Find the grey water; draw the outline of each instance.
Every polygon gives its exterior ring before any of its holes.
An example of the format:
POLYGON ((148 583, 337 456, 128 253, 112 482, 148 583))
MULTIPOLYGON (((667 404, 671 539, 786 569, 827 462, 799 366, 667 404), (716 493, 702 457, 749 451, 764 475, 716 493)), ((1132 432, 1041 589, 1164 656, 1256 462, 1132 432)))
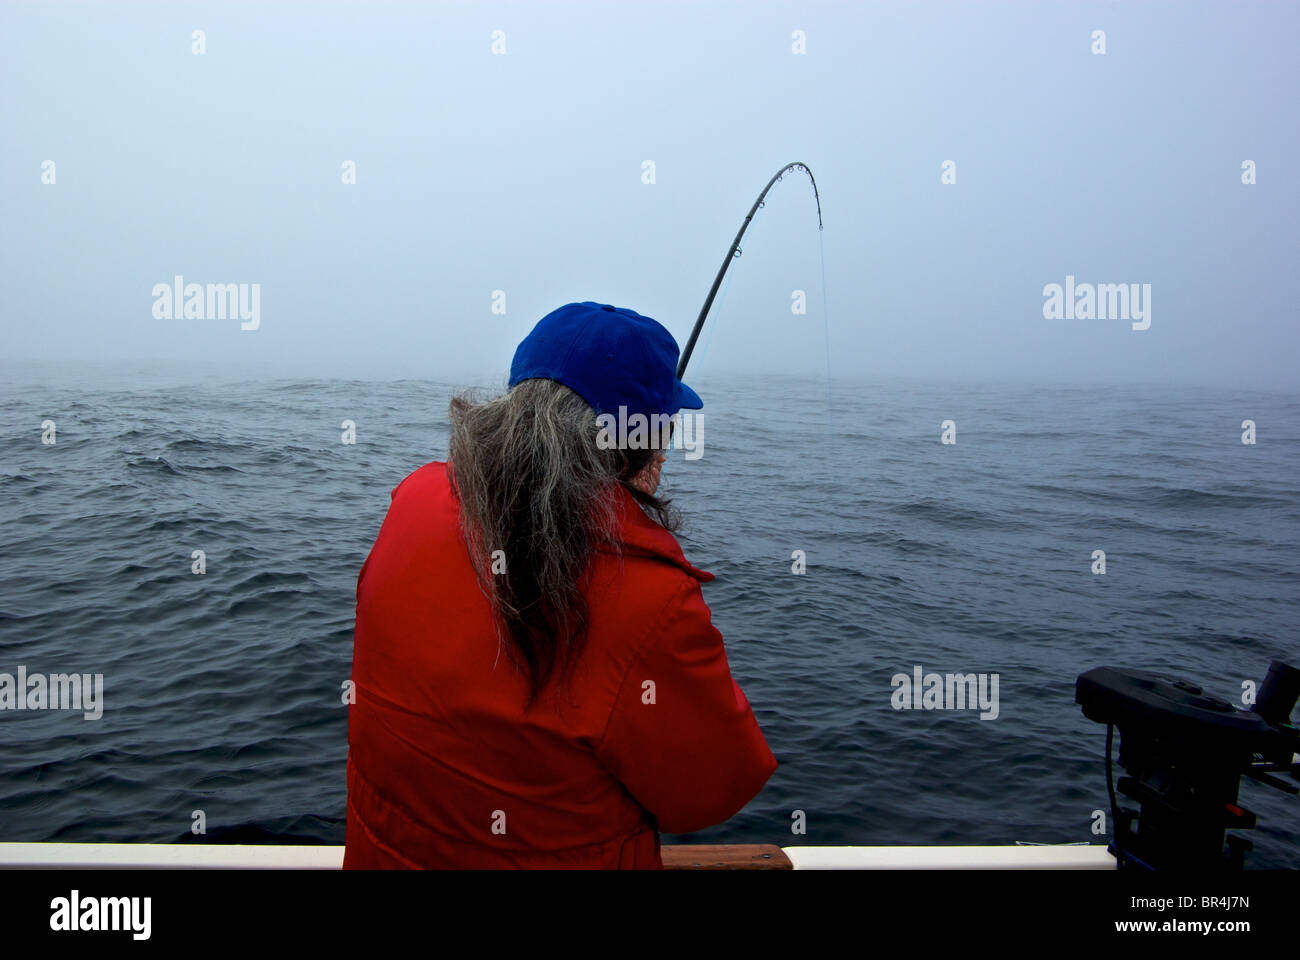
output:
MULTIPOLYGON (((733 668, 781 765, 763 791, 733 820, 692 836, 692 841, 830 845, 1108 842, 1104 727, 1085 719, 1073 698, 1076 675, 1100 664, 1168 673, 1239 704, 1244 681, 1261 681, 1273 657, 1300 663, 1300 396, 1254 391, 1165 386, 937 385, 753 377, 694 382, 705 401, 702 457, 672 456, 663 485, 687 520, 680 538, 689 559, 718 577, 703 588, 733 668), (998 674, 998 711, 894 709, 892 677, 922 671, 998 674), (1242 444, 1243 420, 1256 422, 1256 443, 1242 444), (956 443, 941 443, 943 421, 954 421, 956 443), (806 556, 806 573, 793 573, 795 550, 806 556), (1105 574, 1093 571, 1096 550, 1105 551, 1105 574)), ((87 721, 79 711, 0 711, 0 841, 179 841, 232 839, 343 843, 347 714, 341 693, 350 669, 356 575, 381 524, 392 488, 412 470, 446 455, 448 400, 463 384, 399 381, 140 378, 113 383, 47 382, 10 374, 0 388, 0 672, 104 674, 103 717, 87 721), (206 836, 192 833, 194 811, 204 811, 206 836), (343 443, 346 419, 355 423, 355 443, 343 443), (201 549, 207 572, 191 572, 201 549)), ((1251 867, 1300 867, 1300 800, 1245 781, 1240 801, 1260 816, 1251 867)))

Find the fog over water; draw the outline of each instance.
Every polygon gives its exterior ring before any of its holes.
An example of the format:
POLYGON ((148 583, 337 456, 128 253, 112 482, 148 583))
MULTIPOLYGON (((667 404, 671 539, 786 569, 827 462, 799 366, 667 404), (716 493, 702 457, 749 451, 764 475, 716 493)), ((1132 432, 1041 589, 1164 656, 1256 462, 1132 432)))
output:
POLYGON ((930 379, 1220 383, 1294 388, 1298 317, 1291 287, 1300 189, 1288 169, 1297 149, 1294 4, 758 4, 706 4, 7 4, 0 8, 0 121, 7 134, 0 160, 0 294, 7 356, 116 364, 151 358, 182 370, 210 363, 236 374, 489 378, 507 367, 514 346, 540 316, 562 303, 585 298, 635 308, 685 338, 734 233, 760 187, 786 161, 806 161, 818 179, 826 223, 821 237, 807 177, 786 178, 754 221, 716 316, 711 350, 692 371, 824 373, 828 328, 834 374, 930 379), (1045 319, 1044 286, 1150 283, 1150 328, 1139 332, 1123 319, 1045 319), (153 289, 182 277, 187 284, 260 284, 259 328, 215 318, 155 318, 153 289), (792 314, 793 291, 806 292, 808 314, 792 314))

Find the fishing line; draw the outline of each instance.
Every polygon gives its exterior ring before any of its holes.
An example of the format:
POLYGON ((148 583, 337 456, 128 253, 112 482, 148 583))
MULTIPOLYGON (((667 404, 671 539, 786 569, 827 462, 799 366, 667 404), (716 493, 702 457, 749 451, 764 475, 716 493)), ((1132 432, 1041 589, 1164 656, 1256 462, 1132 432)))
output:
MULTIPOLYGON (((826 469, 833 481, 834 439, 831 371, 829 337, 829 312, 825 272, 824 231, 820 229, 819 218, 819 250, 821 274, 821 289, 823 305, 824 336, 826 363, 826 385, 827 395, 824 421, 826 449, 826 469)), ((838 556, 840 535, 839 524, 832 524, 832 538, 838 556)))
POLYGON ((827 423, 830 424, 831 400, 831 371, 829 341, 829 312, 826 291, 824 243, 824 232, 819 229, 819 247, 821 274, 821 289, 823 304, 824 336, 826 356, 827 392, 827 423))
MULTIPOLYGON (((824 421, 827 447, 826 468, 828 473, 833 473, 831 465, 833 447, 832 426, 832 397, 829 334, 829 314, 826 288, 823 220, 818 187, 810 168, 802 162, 790 162, 775 173, 757 197, 743 221, 715 277, 686 345, 681 354, 676 373, 677 379, 682 380, 706 319, 732 262, 741 256, 741 240, 758 210, 765 206, 765 197, 774 184, 781 181, 786 173, 797 170, 807 174, 812 185, 818 213, 819 249, 826 363, 826 383, 827 397, 824 421)), ((712 327, 701 356, 707 355, 713 332, 712 327)), ((837 527, 832 524, 832 537, 838 547, 839 533, 837 527)), ((725 300, 726 287, 722 293, 725 300)))

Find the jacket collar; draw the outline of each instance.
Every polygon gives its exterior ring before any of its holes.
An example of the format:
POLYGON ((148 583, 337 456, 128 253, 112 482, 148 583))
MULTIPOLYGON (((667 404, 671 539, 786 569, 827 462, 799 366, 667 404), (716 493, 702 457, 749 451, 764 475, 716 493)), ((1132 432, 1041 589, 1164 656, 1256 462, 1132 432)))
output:
POLYGON ((623 521, 621 538, 624 552, 628 554, 647 556, 671 563, 702 582, 708 582, 714 579, 713 574, 698 568, 687 561, 677 540, 671 533, 646 514, 634 497, 620 485, 615 488, 623 521))

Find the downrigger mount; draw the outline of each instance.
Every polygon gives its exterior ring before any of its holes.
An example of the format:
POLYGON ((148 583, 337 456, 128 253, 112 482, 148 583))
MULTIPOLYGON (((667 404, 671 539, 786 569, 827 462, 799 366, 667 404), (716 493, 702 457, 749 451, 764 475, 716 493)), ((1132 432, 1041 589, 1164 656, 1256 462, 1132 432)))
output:
POLYGON ((1078 676, 1075 699, 1086 718, 1107 725, 1106 768, 1114 840, 1109 847, 1121 870, 1240 870, 1253 842, 1226 831, 1254 829, 1257 817, 1237 802, 1242 775, 1296 796, 1300 788, 1272 774, 1283 771, 1300 782, 1300 732, 1289 720, 1300 694, 1300 670, 1274 659, 1252 707, 1244 711, 1190 683, 1151 674, 1099 666, 1078 676), (1120 731, 1119 765, 1128 773, 1118 780, 1118 793, 1137 803, 1137 809, 1119 807, 1112 775, 1112 740, 1115 727, 1120 731))

